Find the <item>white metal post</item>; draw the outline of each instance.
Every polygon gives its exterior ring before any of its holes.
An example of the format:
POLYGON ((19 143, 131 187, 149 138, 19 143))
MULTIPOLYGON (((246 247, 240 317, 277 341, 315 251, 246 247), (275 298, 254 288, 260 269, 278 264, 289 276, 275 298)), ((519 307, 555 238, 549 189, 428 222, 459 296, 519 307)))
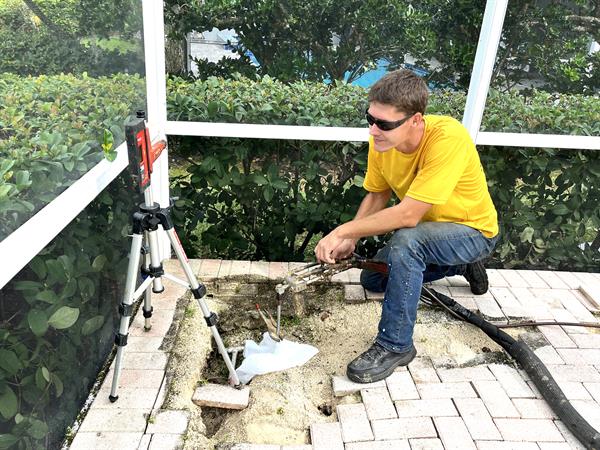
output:
POLYGON ((488 93, 503 25, 508 0, 487 0, 474 63, 462 122, 475 142, 479 131, 488 93))
MULTIPOLYGON (((167 116, 166 95, 164 13, 164 5, 162 0, 142 0, 143 12, 144 34, 145 67, 146 73, 147 105, 147 114, 148 124, 153 139, 164 137, 167 116)), ((162 152, 160 157, 153 166, 153 177, 151 186, 152 198, 163 207, 169 206, 168 148, 162 152)), ((170 258, 170 243, 166 234, 161 232, 159 236, 159 246, 162 259, 170 258)))

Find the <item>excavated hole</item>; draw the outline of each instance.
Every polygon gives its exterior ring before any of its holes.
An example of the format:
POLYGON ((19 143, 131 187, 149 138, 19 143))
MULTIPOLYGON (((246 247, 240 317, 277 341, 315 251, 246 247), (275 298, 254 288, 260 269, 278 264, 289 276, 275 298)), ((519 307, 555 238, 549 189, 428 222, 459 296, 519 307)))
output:
MULTIPOLYGON (((215 448, 243 442, 262 444, 295 445, 309 443, 308 430, 311 423, 336 421, 336 406, 341 403, 360 402, 360 396, 334 397, 331 385, 331 376, 344 374, 347 363, 371 344, 376 332, 381 308, 378 302, 355 304, 344 303, 342 286, 329 284, 311 287, 301 293, 304 306, 304 316, 295 316, 290 298, 283 304, 282 329, 288 340, 314 345, 320 353, 302 367, 256 377, 250 383, 251 394, 249 407, 242 411, 201 407, 201 418, 205 428, 205 434, 215 444, 215 448)), ((493 363, 511 364, 511 360, 495 343, 476 328, 457 321, 441 310, 421 304, 415 331, 415 341, 420 357, 431 358, 437 367, 463 367, 493 363)), ((255 304, 259 303, 262 310, 270 312, 275 318, 276 304, 274 284, 264 283, 248 286, 242 283, 238 286, 230 288, 228 297, 222 291, 215 294, 219 301, 228 305, 219 312, 219 329, 226 348, 242 346, 248 338, 259 343, 266 328, 256 311, 255 304)), ((228 371, 213 341, 213 348, 202 372, 200 383, 227 384, 228 371)), ((243 357, 241 351, 237 359, 236 368, 242 361, 243 357)), ((519 334, 516 329, 511 334, 519 334)))

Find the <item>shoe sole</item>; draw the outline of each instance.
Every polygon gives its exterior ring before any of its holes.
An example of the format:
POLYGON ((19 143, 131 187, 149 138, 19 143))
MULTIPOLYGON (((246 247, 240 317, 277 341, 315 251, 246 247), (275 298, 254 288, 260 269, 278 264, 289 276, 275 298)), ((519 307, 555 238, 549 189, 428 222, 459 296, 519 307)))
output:
POLYGON ((363 384, 376 382, 384 379, 390 376, 394 371, 397 367, 406 366, 414 359, 417 353, 416 349, 414 346, 410 354, 410 359, 405 362, 401 360, 396 364, 387 369, 383 372, 374 376, 370 374, 355 374, 351 373, 347 370, 346 374, 349 379, 354 382, 363 384))

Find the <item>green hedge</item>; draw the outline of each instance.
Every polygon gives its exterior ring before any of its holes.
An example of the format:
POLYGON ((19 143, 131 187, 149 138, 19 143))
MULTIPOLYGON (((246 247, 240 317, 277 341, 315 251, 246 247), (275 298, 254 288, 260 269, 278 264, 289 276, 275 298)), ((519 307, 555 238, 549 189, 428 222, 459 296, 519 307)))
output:
MULTIPOLYGON (((171 140, 171 152, 184 158, 188 172, 173 179, 173 187, 180 197, 179 225, 183 227, 190 253, 233 258, 282 260, 301 260, 312 255, 305 253, 311 239, 332 229, 336 224, 350 219, 364 193, 360 187, 366 164, 366 145, 357 143, 232 139, 185 137, 171 140), (201 242, 193 231, 203 222, 201 242)), ((493 198, 499 212, 502 237, 490 264, 499 267, 518 267, 581 270, 597 270, 599 259, 598 249, 586 244, 597 238, 600 223, 599 200, 600 153, 592 151, 499 147, 488 146, 479 148, 493 198)), ((216 78, 190 83, 179 78, 169 81, 169 119, 176 120, 331 126, 366 126, 363 114, 366 104, 366 91, 360 87, 303 82, 286 85, 266 77, 257 81, 241 78, 226 80, 216 78)), ((494 131, 591 135, 600 135, 600 102, 598 98, 578 95, 556 95, 537 91, 525 97, 513 92, 506 94, 491 92, 481 128, 494 131)), ((461 120, 466 96, 460 92, 435 91, 431 97, 428 113, 447 114, 461 120)))
POLYGON ((123 123, 131 113, 145 104, 144 80, 138 76, 117 75, 113 77, 92 78, 85 75, 79 76, 66 75, 31 77, 23 77, 3 73, 0 77, 0 179, 0 239, 4 238, 101 160, 105 131, 112 133, 115 145, 124 141, 123 123))
MULTIPOLYGON (((134 204, 139 199, 126 175, 118 178, 83 211, 0 292, 0 448, 57 448, 85 400, 101 366, 112 347, 118 302, 121 298, 130 242, 126 235, 131 232, 130 215, 134 204)), ((7 235, 102 159, 106 131, 112 131, 115 145, 124 139, 123 122, 133 111, 144 104, 144 80, 136 76, 119 76, 95 79, 87 76, 20 77, 0 74, 0 224, 0 239, 7 235)))

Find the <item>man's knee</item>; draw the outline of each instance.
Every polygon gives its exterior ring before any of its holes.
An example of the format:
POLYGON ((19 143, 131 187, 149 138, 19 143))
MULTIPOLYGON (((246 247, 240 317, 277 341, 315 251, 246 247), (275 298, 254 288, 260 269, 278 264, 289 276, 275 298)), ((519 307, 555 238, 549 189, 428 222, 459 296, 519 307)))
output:
POLYGON ((387 282, 387 275, 378 272, 362 269, 360 276, 360 281, 363 288, 373 292, 384 292, 387 282))

